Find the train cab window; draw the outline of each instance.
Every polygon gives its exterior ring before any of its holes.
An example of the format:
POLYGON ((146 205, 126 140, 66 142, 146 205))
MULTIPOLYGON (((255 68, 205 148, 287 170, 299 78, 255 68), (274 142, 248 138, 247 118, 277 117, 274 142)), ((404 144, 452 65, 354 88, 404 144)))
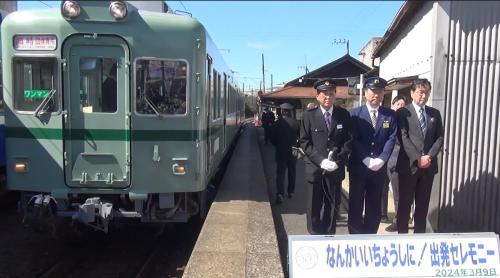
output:
POLYGON ((117 73, 117 60, 112 58, 82 57, 84 58, 80 58, 80 110, 85 113, 113 113, 117 111, 117 83, 116 79, 117 73))
POLYGON ((13 60, 14 68, 13 78, 14 88, 14 106, 15 110, 24 112, 47 113, 54 112, 59 110, 59 97, 60 93, 57 90, 58 79, 57 75, 58 63, 55 58, 37 57, 16 58, 13 60))
POLYGON ((186 114, 186 101, 187 67, 187 63, 183 61, 161 60, 151 60, 141 59, 136 61, 136 109, 137 113, 147 115, 182 115, 186 114))

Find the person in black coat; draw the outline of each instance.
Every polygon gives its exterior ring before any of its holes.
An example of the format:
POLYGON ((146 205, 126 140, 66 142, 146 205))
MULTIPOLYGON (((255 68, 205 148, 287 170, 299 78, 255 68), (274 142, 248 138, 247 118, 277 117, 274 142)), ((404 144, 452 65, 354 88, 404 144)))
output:
POLYGON ((383 99, 386 81, 378 77, 367 78, 364 84, 364 94, 367 104, 354 108, 351 112, 353 135, 353 149, 349 161, 349 202, 348 225, 350 234, 376 234, 380 223, 381 215, 381 201, 387 164, 394 147, 397 136, 397 125, 395 111, 380 105, 383 99))
POLYGON ((262 118, 261 116, 262 121, 262 125, 264 129, 264 141, 266 145, 269 141, 270 135, 270 129, 272 125, 273 125, 275 121, 275 117, 274 113, 266 108, 265 108, 262 114, 262 118))
POLYGON ((335 100, 336 87, 333 79, 322 79, 314 82, 314 87, 317 91, 316 97, 318 105, 305 111, 300 127, 300 145, 305 154, 306 180, 308 184, 307 188, 309 201, 307 211, 307 227, 310 234, 335 234, 336 230, 335 207, 335 188, 340 185, 345 176, 345 168, 351 149, 352 140, 350 115, 348 111, 333 104, 335 100))
MULTIPOLYGON (((382 198, 382 210, 381 217, 387 217, 388 205, 389 183, 391 187, 393 194, 393 201, 396 214, 392 221, 391 225, 388 226, 384 229, 388 232, 393 232, 397 231, 397 226, 396 222, 397 216, 397 211, 399 199, 399 179, 398 174, 396 170, 396 165, 400 147, 399 140, 396 140, 395 146, 389 159, 387 162, 387 171, 384 183, 384 188, 382 198)), ((396 111, 406 105, 406 98, 402 95, 397 95, 392 101, 392 105, 391 110, 396 111)))
POLYGON ((295 190, 296 168, 296 159, 292 154, 292 146, 298 147, 299 125, 297 120, 293 118, 291 113, 293 106, 287 102, 280 105, 281 111, 281 115, 271 129, 271 141, 275 147, 275 158, 277 170, 276 179, 277 190, 276 203, 279 204, 283 202, 283 198, 285 193, 284 186, 285 172, 288 172, 288 197, 292 198, 295 190))
POLYGON ((102 85, 102 112, 106 112, 111 113, 116 112, 117 108, 117 83, 116 79, 117 73, 117 69, 116 64, 113 64, 106 79, 102 85))
POLYGON ((441 115, 438 110, 425 105, 430 95, 431 85, 427 79, 418 79, 413 81, 411 88, 411 93, 412 103, 397 111, 397 119, 400 130, 399 139, 401 146, 397 162, 396 169, 399 175, 399 204, 397 214, 397 219, 398 233, 408 233, 408 223, 411 205, 413 198, 415 201, 414 226, 414 233, 424 233, 426 229, 426 221, 431 192, 434 176, 438 171, 437 156, 443 145, 444 133, 443 125, 441 115))

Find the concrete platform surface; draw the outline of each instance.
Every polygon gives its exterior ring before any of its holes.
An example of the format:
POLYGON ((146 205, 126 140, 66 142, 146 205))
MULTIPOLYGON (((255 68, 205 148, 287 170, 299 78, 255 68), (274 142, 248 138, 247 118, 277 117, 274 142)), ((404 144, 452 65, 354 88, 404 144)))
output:
POLYGON ((186 268, 182 277, 194 278, 199 277, 284 277, 270 204, 268 198, 267 185, 262 164, 262 160, 257 142, 257 129, 251 125, 246 125, 238 141, 220 186, 215 200, 210 209, 186 268))

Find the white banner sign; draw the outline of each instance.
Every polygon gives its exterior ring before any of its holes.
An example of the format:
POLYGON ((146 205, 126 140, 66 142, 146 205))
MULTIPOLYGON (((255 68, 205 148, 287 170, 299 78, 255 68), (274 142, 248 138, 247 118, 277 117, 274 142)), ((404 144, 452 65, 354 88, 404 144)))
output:
POLYGON ((422 234, 400 235, 346 235, 324 236, 288 236, 288 251, 289 272, 291 278, 312 277, 318 278, 325 277, 466 277, 500 277, 499 239, 495 233, 475 233, 471 234, 422 234))

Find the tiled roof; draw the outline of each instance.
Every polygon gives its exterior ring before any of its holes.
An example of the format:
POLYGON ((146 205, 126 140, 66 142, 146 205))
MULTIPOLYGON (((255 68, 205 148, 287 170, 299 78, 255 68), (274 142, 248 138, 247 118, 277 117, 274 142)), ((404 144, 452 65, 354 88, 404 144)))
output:
MULTIPOLYGON (((271 98, 278 98, 299 99, 316 98, 317 92, 313 87, 302 87, 288 86, 281 89, 268 93, 262 95, 260 99, 271 98)), ((347 99, 356 97, 348 94, 348 86, 336 86, 336 98, 341 99, 347 99)))
POLYGON ((305 80, 302 85, 311 86, 317 79, 322 78, 342 78, 356 76, 368 72, 371 68, 348 54, 346 54, 338 59, 320 67, 306 74, 286 83, 286 86, 296 86, 300 83, 299 79, 305 80))

